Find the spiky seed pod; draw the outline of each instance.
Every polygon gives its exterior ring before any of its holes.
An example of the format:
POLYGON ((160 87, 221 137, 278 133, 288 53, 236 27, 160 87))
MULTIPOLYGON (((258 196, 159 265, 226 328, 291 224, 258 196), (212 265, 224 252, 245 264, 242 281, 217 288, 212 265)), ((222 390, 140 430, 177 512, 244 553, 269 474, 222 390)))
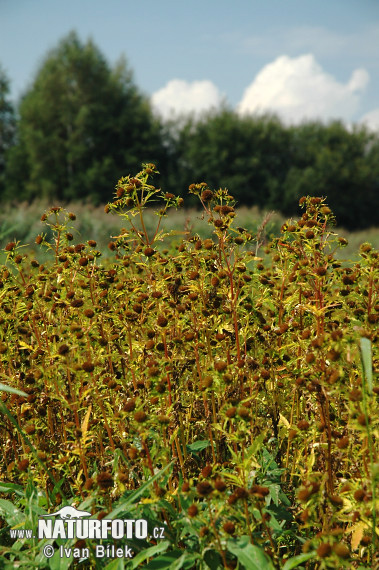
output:
POLYGON ((163 328, 167 326, 168 324, 168 319, 163 315, 159 315, 157 319, 157 324, 158 326, 163 328))
POLYGON ((358 423, 363 427, 367 426, 366 425, 366 420, 367 418, 367 423, 370 423, 370 419, 368 416, 366 419, 366 415, 363 413, 361 413, 357 418, 358 423))
POLYGON ((304 431, 308 430, 310 426, 309 422, 307 420, 303 419, 304 420, 300 420, 297 424, 298 429, 304 431))
POLYGON ((69 348, 68 345, 64 344, 63 344, 59 346, 58 350, 58 354, 63 355, 67 354, 69 352, 69 348))
POLYGON ((230 206, 226 205, 222 206, 221 205, 220 211, 221 215, 226 215, 230 214, 234 212, 234 208, 230 206))
POLYGON ((233 418, 235 417, 237 412, 237 408, 233 406, 234 407, 229 408, 226 412, 226 416, 229 418, 233 418))
POLYGON ((306 502, 312 494, 310 489, 308 488, 302 488, 304 489, 300 489, 298 493, 298 497, 299 501, 304 502, 306 502))
POLYGON ((29 464, 29 459, 25 458, 18 462, 17 467, 19 471, 23 472, 27 471, 29 464))
POLYGON ((216 490, 220 492, 224 492, 225 491, 227 487, 225 481, 222 479, 218 477, 215 481, 214 484, 216 490))
POLYGON ((203 202, 208 202, 212 200, 213 196, 213 192, 211 190, 207 189, 201 193, 201 200, 205 201, 203 202))
POLYGON ((342 498, 337 495, 331 495, 330 494, 329 499, 333 505, 337 506, 341 506, 343 505, 343 501, 342 498))
POLYGON ((339 558, 345 559, 349 558, 350 554, 349 548, 345 544, 341 543, 338 543, 333 546, 333 550, 335 553, 339 558))
POLYGON ((113 485, 114 483, 113 478, 111 473, 107 471, 103 471, 97 475, 97 483, 99 487, 101 490, 105 490, 109 489, 114 486, 113 485))
POLYGON ((163 425, 167 425, 170 424, 170 420, 171 421, 169 417, 165 415, 161 414, 157 417, 158 422, 163 425))
POLYGON ((192 518, 198 515, 198 509, 197 505, 193 504, 187 510, 188 515, 192 518))
POLYGON ((325 558, 328 557, 331 553, 332 552, 332 548, 330 544, 328 543, 321 543, 318 547, 316 553, 317 551, 317 555, 321 558, 325 558))
POLYGON ((216 371, 220 372, 224 371, 227 367, 227 363, 225 361, 221 360, 214 362, 214 367, 216 371))
MULTIPOLYGON (((234 492, 237 498, 240 499, 247 499, 249 496, 249 491, 244 487, 237 487, 234 492)), ((263 487, 260 488, 263 489, 263 487)))
POLYGON ((233 522, 229 521, 228 521, 223 524, 223 529, 226 533, 230 535, 234 534, 235 530, 235 526, 233 522))
POLYGON ((207 496, 212 493, 213 489, 212 485, 209 481, 205 480, 200 482, 199 482, 196 487, 197 492, 200 496, 204 497, 207 496))
POLYGON ((185 481, 182 486, 181 491, 185 493, 186 493, 190 491, 190 485, 188 481, 185 481))
POLYGON ((91 309, 87 309, 84 311, 84 315, 88 318, 93 318, 95 314, 95 312, 91 309))
POLYGON ((134 418, 137 423, 144 423, 148 418, 147 414, 143 411, 138 411, 134 414, 134 418))
POLYGON ((153 291, 151 295, 153 299, 154 298, 157 299, 162 297, 163 293, 160 291, 153 291))
POLYGON ((349 443, 349 438, 346 436, 345 436, 341 438, 336 442, 337 447, 340 449, 345 449, 348 447, 349 443))
POLYGON ((209 477, 212 472, 212 466, 208 464, 201 470, 201 473, 202 477, 206 478, 209 477))
POLYGON ((250 420, 251 418, 250 412, 248 408, 244 406, 240 406, 238 409, 238 415, 245 420, 250 420))
POLYGON ((91 372, 93 371, 95 367, 94 363, 90 361, 87 361, 82 364, 82 370, 83 370, 90 373, 91 372))
POLYGON ((150 257, 151 257, 155 254, 155 250, 154 249, 150 247, 146 247, 143 252, 145 256, 150 257))

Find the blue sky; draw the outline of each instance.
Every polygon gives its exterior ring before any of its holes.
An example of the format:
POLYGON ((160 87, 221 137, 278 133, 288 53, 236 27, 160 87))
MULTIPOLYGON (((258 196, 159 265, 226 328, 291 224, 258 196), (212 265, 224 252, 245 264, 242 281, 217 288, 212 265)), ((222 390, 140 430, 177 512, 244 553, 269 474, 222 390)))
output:
POLYGON ((0 0, 0 63, 10 79, 13 99, 17 99, 31 82, 48 49, 55 47, 58 41, 70 31, 75 29, 83 41, 91 37, 112 65, 123 53, 134 72, 135 81, 142 91, 151 98, 155 110, 165 117, 189 111, 200 112, 225 102, 240 113, 275 111, 289 124, 316 117, 325 120, 341 118, 348 124, 365 121, 374 128, 379 128, 379 2, 374 0, 193 0, 186 2, 178 0, 0 0))

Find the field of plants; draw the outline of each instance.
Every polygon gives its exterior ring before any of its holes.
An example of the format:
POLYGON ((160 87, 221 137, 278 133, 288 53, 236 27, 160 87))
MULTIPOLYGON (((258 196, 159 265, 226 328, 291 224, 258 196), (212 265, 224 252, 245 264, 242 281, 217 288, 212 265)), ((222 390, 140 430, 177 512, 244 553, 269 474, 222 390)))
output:
POLYGON ((347 240, 333 232, 335 218, 324 197, 304 197, 299 200, 304 212, 300 219, 283 222, 278 236, 267 242, 264 237, 267 218, 255 232, 239 224, 233 197, 226 189, 212 190, 204 183, 191 185, 189 191, 200 200, 210 237, 202 237, 187 223, 181 235, 171 236, 166 230, 171 210, 180 207, 183 200, 154 186, 155 166, 147 163, 137 175, 120 178, 112 201, 105 208, 108 216, 121 215, 123 226, 110 240, 106 262, 93 238, 81 243, 75 238, 76 214, 59 206, 48 208, 41 218, 47 229, 35 236, 35 252, 26 254, 22 243, 13 240, 4 247, 5 262, 0 268, 0 473, 0 568, 185 569, 215 570, 225 568, 245 570, 379 568, 379 430, 378 382, 379 252, 368 242, 361 244, 355 261, 342 260, 347 240), (17 538, 12 529, 36 530, 39 518, 69 505, 90 513, 93 520, 147 520, 148 537, 112 539, 17 538), (97 542, 108 548, 128 547, 134 558, 97 558, 97 542), (155 207, 155 228, 144 219, 155 207))

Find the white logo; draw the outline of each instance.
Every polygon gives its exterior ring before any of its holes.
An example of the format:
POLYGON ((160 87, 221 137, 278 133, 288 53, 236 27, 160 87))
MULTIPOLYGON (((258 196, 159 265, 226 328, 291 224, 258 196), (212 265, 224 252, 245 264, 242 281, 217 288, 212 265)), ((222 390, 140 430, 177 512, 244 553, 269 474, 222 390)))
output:
POLYGON ((42 517, 57 516, 64 520, 71 519, 79 518, 87 516, 91 516, 91 513, 87 511, 81 511, 72 506, 64 506, 56 512, 45 515, 41 515, 42 517))

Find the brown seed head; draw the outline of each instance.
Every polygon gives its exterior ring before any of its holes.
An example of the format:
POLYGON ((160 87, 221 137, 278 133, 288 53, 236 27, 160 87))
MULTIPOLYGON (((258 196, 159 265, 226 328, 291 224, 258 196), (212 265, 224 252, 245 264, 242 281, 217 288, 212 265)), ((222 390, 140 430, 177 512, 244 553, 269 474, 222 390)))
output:
POLYGON ((146 421, 148 417, 146 413, 143 411, 138 411, 134 414, 134 418, 136 422, 141 423, 145 422, 146 421))
POLYGON ((212 485, 209 481, 205 480, 200 482, 199 482, 196 487, 197 492, 200 496, 204 497, 212 493, 213 489, 212 485))
POLYGON ((345 559, 349 558, 350 554, 349 549, 346 544, 340 543, 338 543, 333 546, 333 550, 338 557, 344 559, 345 559))
POLYGON ((195 517, 198 513, 198 509, 197 505, 193 504, 188 508, 187 514, 192 518, 195 517))
POLYGON ((328 543, 321 543, 317 549, 317 554, 320 558, 324 558, 329 556, 332 550, 331 545, 328 543))
POLYGON ((113 487, 113 478, 111 473, 106 471, 103 471, 97 475, 97 483, 101 490, 106 490, 110 488, 113 487))
POLYGON ((233 522, 229 521, 228 521, 223 524, 223 529, 226 533, 231 535, 234 534, 235 530, 235 526, 233 522))

